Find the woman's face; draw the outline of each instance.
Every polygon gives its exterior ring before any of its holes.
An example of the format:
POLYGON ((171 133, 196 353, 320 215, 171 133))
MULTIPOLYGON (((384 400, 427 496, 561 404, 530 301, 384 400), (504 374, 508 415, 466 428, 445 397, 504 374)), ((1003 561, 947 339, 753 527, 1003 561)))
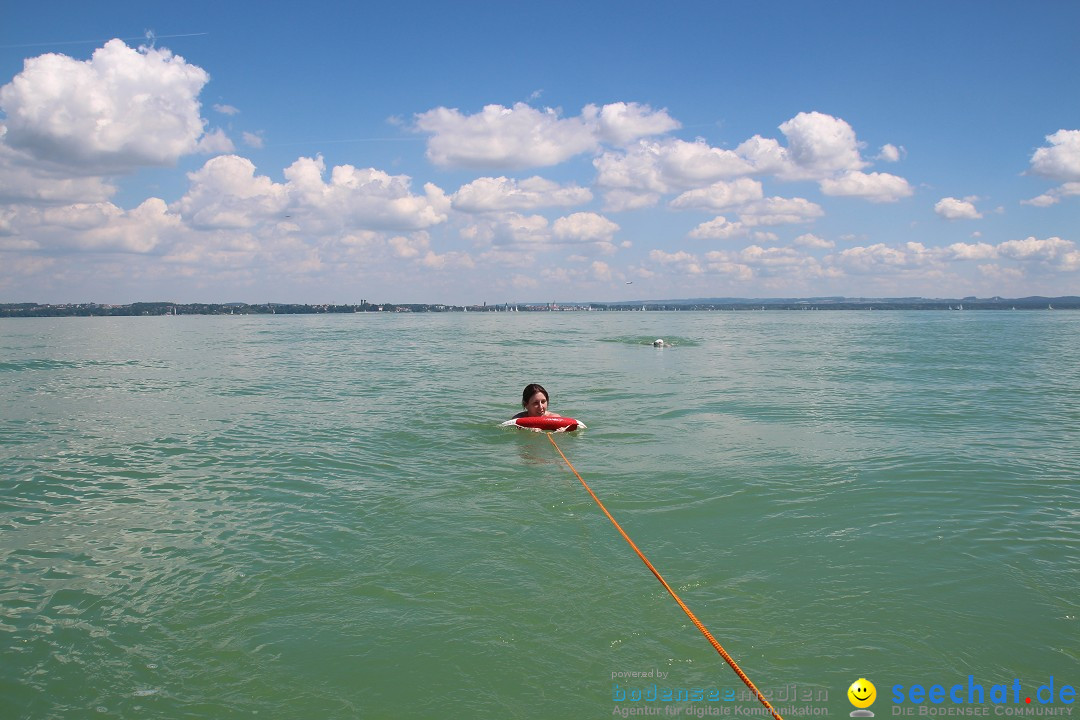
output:
POLYGON ((541 392, 537 391, 528 401, 524 407, 529 417, 540 417, 544 416, 547 410, 548 398, 541 392))

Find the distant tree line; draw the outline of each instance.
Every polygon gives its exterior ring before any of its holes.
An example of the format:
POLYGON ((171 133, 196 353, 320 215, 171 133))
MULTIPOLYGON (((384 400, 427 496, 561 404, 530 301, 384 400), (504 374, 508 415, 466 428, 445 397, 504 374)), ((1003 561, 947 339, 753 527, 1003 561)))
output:
POLYGON ((459 306, 440 304, 375 304, 364 300, 359 304, 282 304, 137 302, 125 305, 110 305, 93 303, 61 304, 18 303, 0 304, 0 317, 137 316, 202 315, 333 314, 378 312, 448 312, 651 311, 875 310, 1015 310, 1080 309, 1080 296, 1048 297, 1035 296, 1017 299, 968 297, 960 299, 890 298, 740 299, 736 298, 668 301, 645 301, 610 303, 533 303, 459 306))

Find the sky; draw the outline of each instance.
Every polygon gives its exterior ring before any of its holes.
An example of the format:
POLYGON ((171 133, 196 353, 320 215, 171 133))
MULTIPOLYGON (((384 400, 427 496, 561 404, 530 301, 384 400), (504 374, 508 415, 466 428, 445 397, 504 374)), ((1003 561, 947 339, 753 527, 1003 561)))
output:
POLYGON ((744 1, 404 2, 32 2, 10 0, 0 22, 0 302, 501 303, 839 296, 945 298, 1080 294, 1080 3, 1064 0, 873 3, 744 1))

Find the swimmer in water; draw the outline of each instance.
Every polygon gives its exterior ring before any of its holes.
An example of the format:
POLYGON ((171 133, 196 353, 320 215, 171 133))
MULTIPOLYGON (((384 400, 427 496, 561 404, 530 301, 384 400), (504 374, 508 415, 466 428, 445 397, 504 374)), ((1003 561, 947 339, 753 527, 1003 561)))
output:
POLYGON ((671 343, 667 343, 662 339, 657 339, 652 342, 653 347, 661 348, 668 347, 672 347, 671 343))
POLYGON ((513 419, 525 417, 561 417, 561 416, 548 410, 549 394, 541 385, 533 383, 526 386, 522 395, 522 403, 523 411, 513 416, 513 419))

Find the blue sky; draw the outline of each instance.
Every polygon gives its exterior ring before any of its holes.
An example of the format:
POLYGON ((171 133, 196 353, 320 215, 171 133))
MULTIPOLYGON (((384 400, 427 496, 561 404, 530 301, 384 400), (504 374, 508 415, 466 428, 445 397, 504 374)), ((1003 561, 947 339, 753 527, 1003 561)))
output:
POLYGON ((579 3, 64 3, 8 3, 0 39, 0 302, 48 302, 170 300, 181 302, 506 302, 844 295, 953 297, 1080 294, 1080 42, 1080 4, 1072 2, 630 2, 579 3))

